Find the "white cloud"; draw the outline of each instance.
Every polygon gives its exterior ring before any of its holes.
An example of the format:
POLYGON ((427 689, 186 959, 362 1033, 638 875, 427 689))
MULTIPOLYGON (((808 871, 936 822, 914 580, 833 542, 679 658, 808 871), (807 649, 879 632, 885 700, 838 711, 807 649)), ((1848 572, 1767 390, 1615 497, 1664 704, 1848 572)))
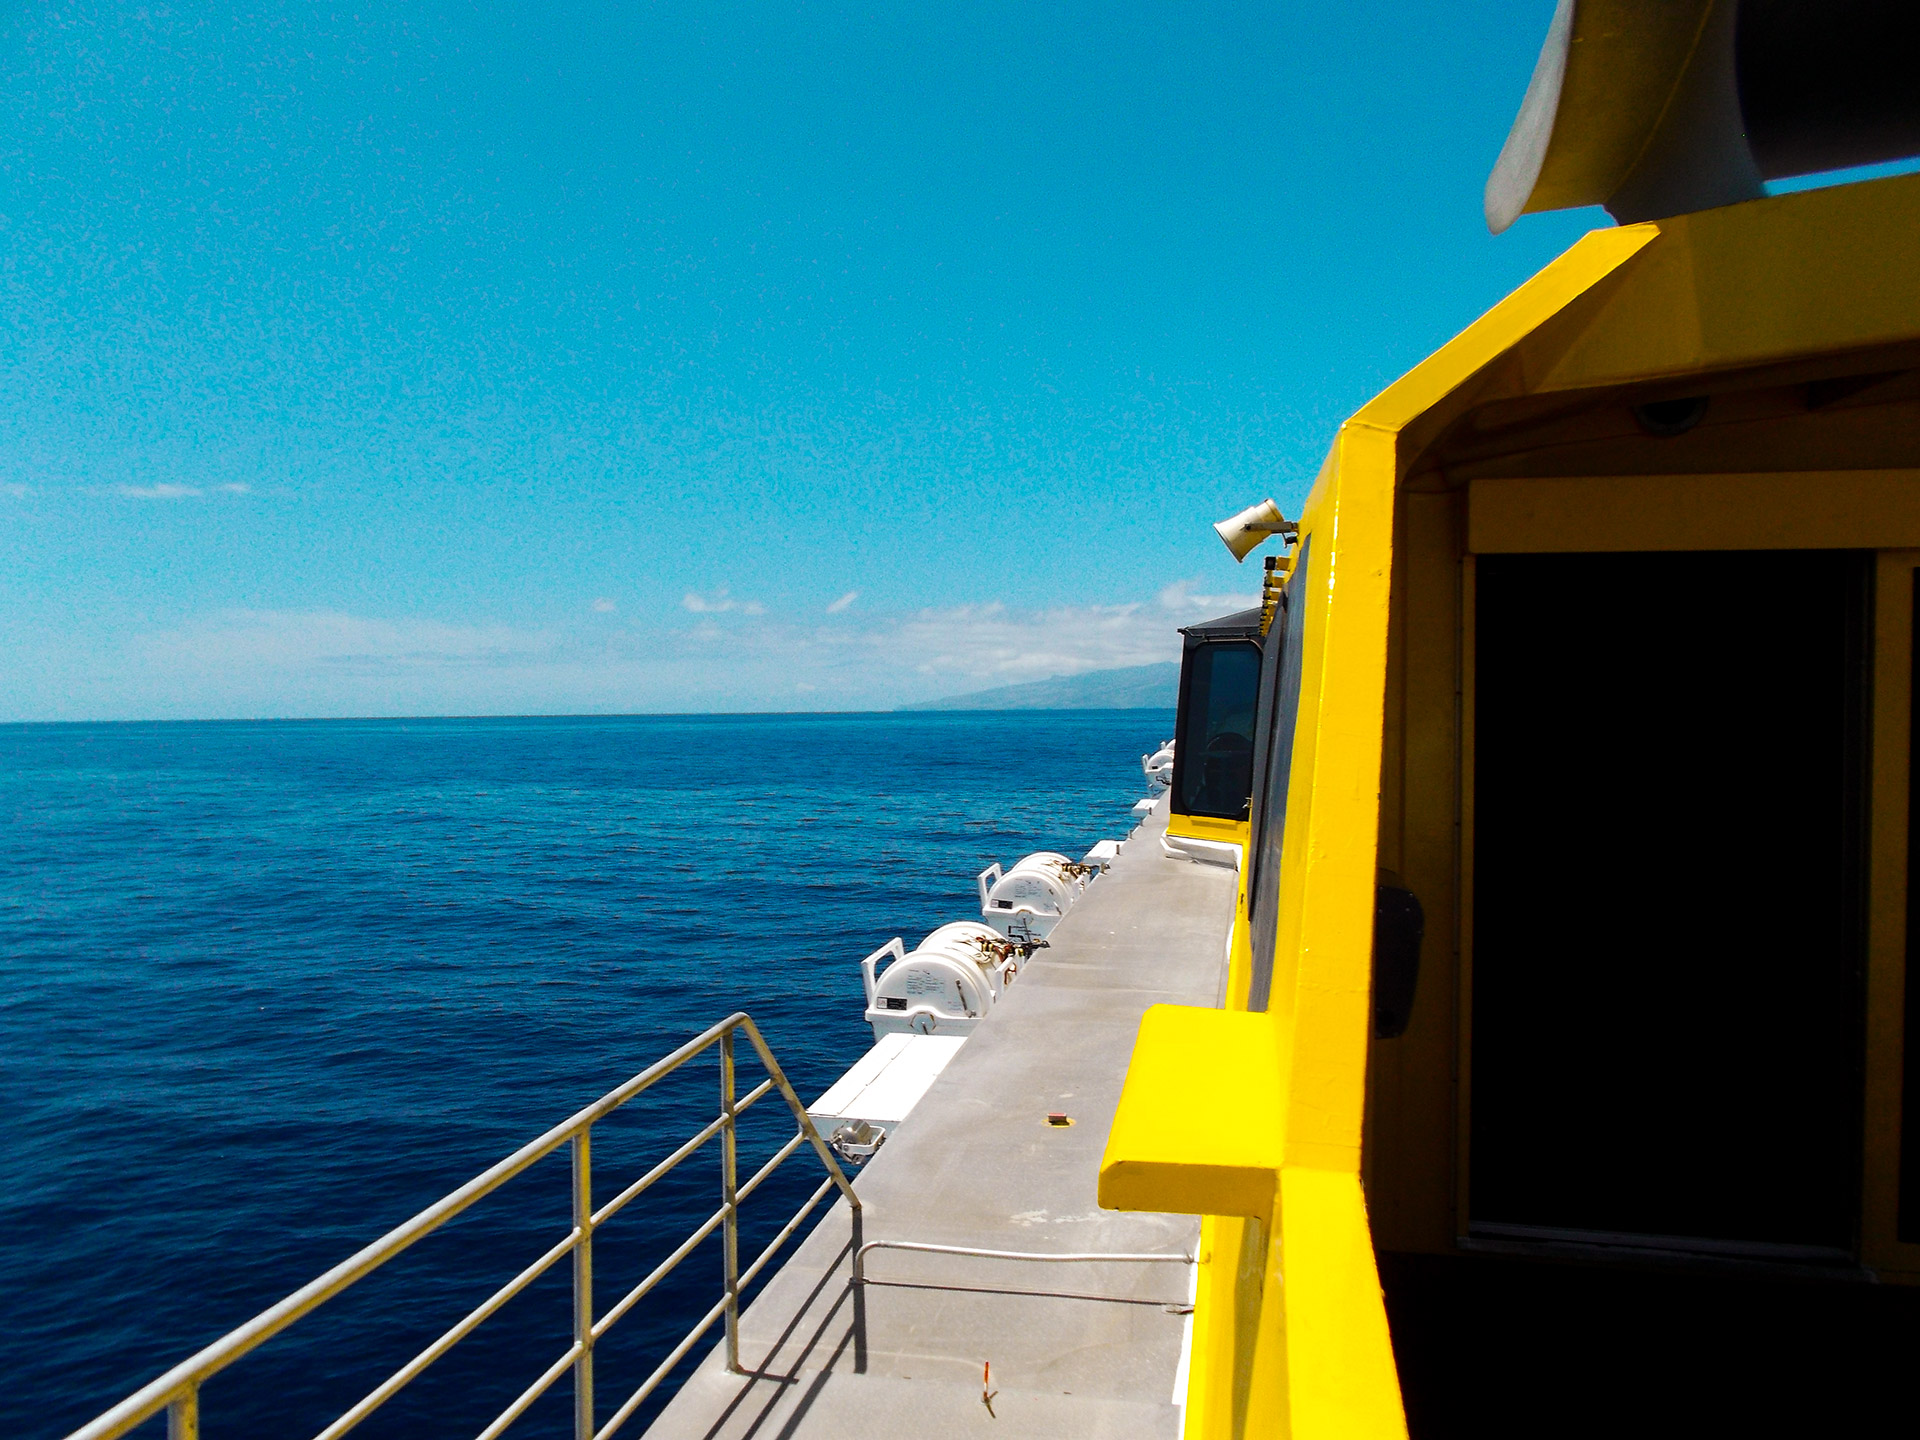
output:
POLYGON ((841 614, 851 607, 858 597, 860 592, 856 591, 849 591, 826 606, 825 611, 829 614, 841 614))
POLYGON ((869 648, 923 676, 992 684, 1146 664, 1177 657, 1180 642, 1173 626, 1147 608, 1136 604, 1108 606, 1064 606, 1042 611, 1012 611, 998 603, 918 612, 868 634, 869 648))
POLYGON ((119 485, 116 489, 117 493, 131 498, 168 500, 199 497, 204 493, 199 487, 172 483, 162 483, 149 486, 119 485))
POLYGON ((244 483, 234 482, 217 485, 210 491, 200 486, 178 483, 165 482, 144 486, 123 484, 112 487, 113 493, 130 498, 156 500, 173 500, 202 498, 209 494, 242 495, 252 494, 252 487, 244 483))
POLYGON ((730 596, 728 587, 723 586, 708 596, 688 591, 683 598, 683 607, 689 611, 702 614, 736 612, 747 615, 757 616, 766 614, 764 605, 756 601, 738 600, 730 596))
POLYGON ((0 667, 0 713, 10 718, 138 718, 142 716, 526 714, 705 710, 874 709, 1029 680, 1175 660, 1180 654, 1179 624, 1248 606, 1252 597, 1195 596, 1190 582, 1125 603, 1019 609, 1000 603, 803 617, 776 614, 749 626, 728 619, 764 609, 723 592, 694 596, 680 625, 588 617, 548 629, 410 617, 379 618, 320 610, 233 610, 204 616, 93 650, 77 669, 73 636, 47 635, 0 667))
MULTIPOLYGON (((1137 666, 1178 659, 1180 622, 1200 616, 1176 615, 1154 601, 1111 605, 1072 605, 1021 611, 999 603, 864 616, 857 622, 807 625, 779 620, 743 633, 729 632, 707 620, 680 634, 670 647, 677 653, 713 664, 713 651, 725 646, 735 684, 767 684, 767 695, 809 683, 833 703, 850 707, 887 706, 918 698, 1103 669, 1137 666)), ((1235 597, 1209 612, 1217 614, 1246 606, 1235 597)))
POLYGON ((126 495, 131 499, 204 499, 205 495, 252 495, 254 487, 235 480, 208 490, 202 486, 184 486, 168 480, 152 486, 112 486, 111 493, 126 495))
POLYGON ((1162 588, 1157 598, 1162 609, 1168 613, 1187 619, 1211 618, 1253 608, 1261 603, 1258 593, 1242 595, 1204 595, 1192 593, 1193 580, 1178 580, 1162 588))
POLYGON ((615 612, 617 605, 611 598, 601 597, 594 600, 591 607, 594 612, 603 614, 615 612))

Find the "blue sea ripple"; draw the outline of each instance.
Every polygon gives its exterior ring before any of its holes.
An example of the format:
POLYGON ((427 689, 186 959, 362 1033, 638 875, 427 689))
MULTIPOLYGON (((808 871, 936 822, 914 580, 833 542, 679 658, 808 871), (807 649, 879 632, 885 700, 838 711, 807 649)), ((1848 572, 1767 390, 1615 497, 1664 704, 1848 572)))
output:
MULTIPOLYGON (((988 862, 1124 834, 1142 785, 1137 757, 1171 732, 1171 711, 0 726, 0 1343, 0 1435, 60 1436, 737 1008, 754 1015, 805 1100, 822 1092, 869 1045, 856 961, 883 941, 977 913, 973 875, 988 862)), ((570 1191, 564 1150, 206 1386, 203 1430, 208 1437, 310 1436, 568 1230, 570 1191)), ((371 1436, 473 1435, 568 1344, 570 1267, 562 1262, 356 1433, 371 1436)), ((596 1241, 596 1302, 603 1311, 719 1205, 718 1147, 709 1147, 609 1224, 596 1241)), ((606 1338, 597 1360, 602 1421, 719 1294, 717 1242, 709 1242, 606 1338)), ((716 1064, 691 1065, 595 1131, 596 1202, 600 1204, 715 1113, 716 1064)), ((804 1153, 745 1207, 741 1255, 753 1256, 821 1177, 804 1153)), ((792 1131, 767 1103, 743 1126, 742 1176, 792 1131)), ((563 1379, 513 1433, 570 1434, 570 1382, 563 1379)))

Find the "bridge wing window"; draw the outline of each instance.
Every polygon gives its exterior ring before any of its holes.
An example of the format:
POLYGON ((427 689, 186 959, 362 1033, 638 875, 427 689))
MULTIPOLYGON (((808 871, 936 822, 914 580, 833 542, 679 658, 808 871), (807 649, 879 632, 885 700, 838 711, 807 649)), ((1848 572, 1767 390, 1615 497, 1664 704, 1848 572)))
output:
POLYGON ((1246 816, 1251 787, 1254 723, 1261 655, 1255 642, 1205 643, 1190 652, 1182 710, 1183 730, 1176 750, 1180 807, 1182 813, 1239 820, 1246 816))

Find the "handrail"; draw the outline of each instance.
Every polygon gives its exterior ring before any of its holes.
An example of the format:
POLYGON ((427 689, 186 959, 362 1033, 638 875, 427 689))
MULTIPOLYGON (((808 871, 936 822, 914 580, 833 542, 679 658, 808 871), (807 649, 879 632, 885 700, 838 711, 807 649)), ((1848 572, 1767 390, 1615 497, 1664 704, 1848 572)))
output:
POLYGON ((991 887, 1005 877, 1001 865, 995 861, 981 871, 976 878, 983 917, 989 911, 991 887))
POLYGON ((906 954, 902 937, 896 936, 874 951, 860 962, 867 1007, 871 1011, 876 1005, 877 984, 876 971, 877 963, 882 956, 892 954, 897 961, 904 961, 906 954))
POLYGON ((1185 1252, 1174 1253, 1156 1252, 1133 1253, 1121 1252, 1028 1252, 881 1239, 867 1242, 857 1247, 852 1264, 852 1281, 857 1285, 865 1283, 865 1259, 870 1250, 887 1249, 1020 1261, 1051 1262, 1180 1263, 1195 1264, 1195 1255, 1185 1252))
POLYGON ((574 1440, 608 1440, 718 1318, 726 1318, 727 1368, 739 1372, 738 1295, 832 1188, 839 1190, 856 1213, 862 1203, 748 1013, 735 1012, 266 1310, 175 1366, 76 1431, 66 1440, 113 1440, 166 1409, 169 1440, 199 1440, 199 1388, 208 1380, 567 1143, 572 1146, 571 1228, 568 1234, 324 1429, 316 1440, 334 1440, 350 1431, 562 1257, 573 1256, 574 1334, 570 1347, 482 1431, 483 1440, 498 1436, 569 1369, 575 1373, 574 1440), (723 1204, 676 1251, 597 1323, 593 1317, 591 1247, 596 1228, 716 1135, 722 1138, 723 1204), (724 1227, 722 1297, 604 1427, 594 1428, 593 1351, 604 1332, 717 1227, 724 1227), (598 1211, 592 1209, 591 1127, 715 1044, 721 1051, 720 1115, 598 1211), (740 1202, 804 1142, 810 1143, 829 1173, 826 1180, 743 1276, 737 1262, 737 1215, 740 1202), (743 1187, 737 1187, 735 1128, 739 1115, 776 1087, 795 1116, 800 1131, 743 1187), (735 1098, 734 1032, 745 1032, 769 1078, 742 1097, 735 1098))

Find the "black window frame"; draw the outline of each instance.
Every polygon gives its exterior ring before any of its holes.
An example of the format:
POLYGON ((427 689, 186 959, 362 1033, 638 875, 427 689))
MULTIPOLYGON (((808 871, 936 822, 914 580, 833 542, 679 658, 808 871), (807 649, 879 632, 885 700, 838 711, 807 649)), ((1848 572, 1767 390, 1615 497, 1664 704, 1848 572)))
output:
MULTIPOLYGON (((1197 719, 1204 730, 1205 718, 1197 714, 1198 708, 1193 702, 1193 694, 1203 655, 1210 668, 1214 662, 1214 653, 1235 648, 1251 649, 1262 666, 1260 641, 1252 636, 1194 637, 1189 638, 1183 658, 1176 732, 1175 760, 1169 809, 1175 814, 1237 822, 1249 818, 1251 799, 1251 769, 1249 773, 1249 796, 1232 812, 1189 806, 1186 795, 1189 759, 1200 756, 1202 747, 1189 736, 1197 719)), ((1257 747, 1258 711, 1261 680, 1257 675, 1254 690, 1256 710, 1253 742, 1257 747)))

